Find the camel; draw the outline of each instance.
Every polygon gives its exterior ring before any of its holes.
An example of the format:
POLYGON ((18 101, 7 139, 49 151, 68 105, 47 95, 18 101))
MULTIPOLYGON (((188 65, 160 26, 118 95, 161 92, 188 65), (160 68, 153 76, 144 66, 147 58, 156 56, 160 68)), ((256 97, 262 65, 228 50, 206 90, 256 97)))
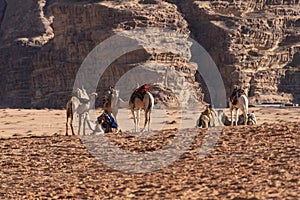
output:
POLYGON ((213 105, 208 105, 210 106, 207 106, 205 111, 202 112, 198 120, 197 121, 196 127, 206 128, 211 127, 223 126, 224 124, 223 125, 222 121, 219 116, 219 113, 215 110, 213 105))
POLYGON ((135 127, 135 132, 138 132, 139 128, 140 118, 140 110, 144 110, 145 115, 145 119, 144 126, 142 130, 143 133, 146 129, 147 124, 148 126, 148 132, 150 129, 151 111, 152 111, 154 104, 154 98, 152 94, 150 92, 149 86, 145 84, 140 87, 136 88, 134 92, 131 95, 129 102, 129 107, 132 113, 134 121, 135 127))
POLYGON ((229 100, 230 111, 231 115, 231 125, 232 127, 234 122, 233 117, 233 113, 235 109, 236 113, 235 124, 237 127, 238 123, 239 110, 241 110, 244 117, 244 125, 246 125, 248 120, 248 99, 246 95, 245 94, 244 90, 243 90, 240 88, 235 87, 234 91, 229 100))
POLYGON ((88 111, 92 108, 96 98, 98 94, 96 93, 92 93, 88 96, 84 88, 80 89, 78 88, 75 93, 69 100, 66 105, 66 113, 67 117, 66 128, 66 136, 68 136, 68 129, 69 125, 71 127, 72 135, 75 135, 72 123, 73 123, 73 116, 76 112, 77 113, 79 117, 78 135, 80 135, 80 131, 82 122, 82 117, 83 119, 83 135, 85 135, 85 122, 88 122, 89 127, 92 131, 93 130, 90 123, 88 113, 88 111))
POLYGON ((209 124, 211 120, 210 114, 211 116, 211 111, 209 107, 207 107, 205 111, 202 112, 198 120, 197 121, 196 127, 204 128, 208 128, 209 126, 209 124))

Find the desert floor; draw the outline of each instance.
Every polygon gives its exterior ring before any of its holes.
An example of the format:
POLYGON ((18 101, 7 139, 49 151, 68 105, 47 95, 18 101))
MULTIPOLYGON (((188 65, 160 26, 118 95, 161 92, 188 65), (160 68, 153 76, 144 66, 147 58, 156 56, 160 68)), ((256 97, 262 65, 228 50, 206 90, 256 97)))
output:
MULTIPOLYGON (((124 108, 119 111, 118 120, 123 133, 98 134, 93 136, 65 136, 65 110, 0 109, 0 150, 1 154, 0 163, 0 199, 7 199, 155 199, 275 199, 300 199, 300 108, 276 107, 256 107, 249 110, 255 112, 258 121, 258 125, 250 126, 224 127, 219 129, 194 129, 201 110, 186 111, 155 109, 152 116, 151 131, 147 133, 133 133, 133 123, 130 112, 124 108)), ((96 116, 101 112, 97 110, 92 116, 96 116)))

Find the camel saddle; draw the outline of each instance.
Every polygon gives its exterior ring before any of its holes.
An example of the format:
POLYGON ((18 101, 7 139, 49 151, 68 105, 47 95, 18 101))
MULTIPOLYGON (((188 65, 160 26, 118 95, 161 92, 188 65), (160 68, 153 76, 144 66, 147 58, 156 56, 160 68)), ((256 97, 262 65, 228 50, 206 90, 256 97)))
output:
POLYGON ((130 102, 133 103, 134 103, 134 99, 137 98, 138 98, 142 101, 143 101, 144 95, 148 92, 150 92, 150 87, 146 84, 142 85, 142 86, 137 88, 133 93, 130 98, 130 102))
POLYGON ((242 95, 245 95, 245 90, 241 89, 234 89, 234 90, 231 95, 230 98, 230 100, 233 105, 237 105, 238 98, 242 95))
POLYGON ((85 89, 83 87, 82 89, 78 88, 77 89, 73 94, 73 96, 77 97, 79 99, 80 103, 86 104, 87 103, 90 101, 89 97, 85 89))

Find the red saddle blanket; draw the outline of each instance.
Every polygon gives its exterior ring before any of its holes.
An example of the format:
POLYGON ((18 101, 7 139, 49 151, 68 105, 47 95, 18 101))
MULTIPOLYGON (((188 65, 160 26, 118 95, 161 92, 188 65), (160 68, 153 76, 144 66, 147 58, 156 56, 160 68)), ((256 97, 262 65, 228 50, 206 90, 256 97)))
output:
POLYGON ((130 98, 130 102, 133 103, 134 103, 134 99, 137 98, 138 98, 142 101, 143 101, 144 95, 147 93, 145 92, 150 92, 150 87, 146 84, 145 84, 141 86, 136 89, 135 90, 132 94, 130 98))

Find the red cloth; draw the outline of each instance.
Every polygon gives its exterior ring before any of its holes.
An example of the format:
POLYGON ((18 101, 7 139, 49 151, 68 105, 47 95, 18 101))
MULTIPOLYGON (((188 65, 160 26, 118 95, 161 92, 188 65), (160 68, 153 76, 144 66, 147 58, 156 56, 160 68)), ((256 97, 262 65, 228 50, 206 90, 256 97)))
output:
POLYGON ((135 98, 139 98, 142 102, 143 101, 144 95, 147 93, 145 92, 150 92, 150 87, 146 84, 143 85, 136 89, 135 90, 131 96, 130 99, 130 100, 133 104, 135 98))

